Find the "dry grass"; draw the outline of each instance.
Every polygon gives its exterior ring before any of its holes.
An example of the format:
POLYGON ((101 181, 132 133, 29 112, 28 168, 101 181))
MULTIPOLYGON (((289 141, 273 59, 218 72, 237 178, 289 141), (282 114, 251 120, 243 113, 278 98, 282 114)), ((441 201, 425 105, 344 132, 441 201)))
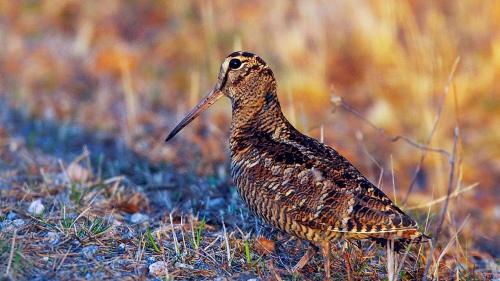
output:
MULTIPOLYGON (((238 48, 259 53, 273 68, 279 83, 279 95, 287 116, 299 129, 336 148, 421 222, 422 227, 435 237, 432 251, 427 247, 417 249, 402 263, 398 278, 405 280, 421 279, 427 263, 429 278, 470 280, 498 278, 499 226, 498 183, 500 179, 500 86, 500 2, 463 0, 459 1, 337 1, 333 2, 289 1, 167 1, 163 2, 75 1, 4 1, 0 2, 0 228, 0 272, 13 278, 70 279, 114 277, 148 279, 148 264, 162 260, 168 263, 168 279, 232 278, 293 279, 321 279, 321 261, 318 257, 296 277, 289 272, 307 245, 259 224, 241 203, 228 175, 227 142, 230 105, 225 100, 180 135, 181 141, 164 145, 165 134, 214 82, 222 57, 238 48), (46 210, 37 217, 27 212, 29 204, 40 198, 46 210), (276 244, 273 252, 267 254, 257 242, 262 235, 276 244), (134 212, 150 216, 146 223, 130 223, 134 212)), ((381 247, 364 242, 363 247, 338 245, 337 251, 347 251, 353 268, 346 268, 342 254, 333 255, 336 278, 345 278, 349 269, 355 278, 374 279, 386 278, 386 257, 381 247)))

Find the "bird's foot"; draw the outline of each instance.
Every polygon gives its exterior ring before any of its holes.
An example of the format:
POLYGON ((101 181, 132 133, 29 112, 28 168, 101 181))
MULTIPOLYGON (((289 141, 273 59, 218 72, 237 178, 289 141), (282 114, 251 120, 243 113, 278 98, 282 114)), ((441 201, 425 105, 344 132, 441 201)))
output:
POLYGON ((315 255, 317 251, 317 249, 314 245, 310 245, 306 252, 301 258, 297 264, 293 267, 292 272, 295 273, 299 272, 303 267, 307 264, 311 257, 315 255))

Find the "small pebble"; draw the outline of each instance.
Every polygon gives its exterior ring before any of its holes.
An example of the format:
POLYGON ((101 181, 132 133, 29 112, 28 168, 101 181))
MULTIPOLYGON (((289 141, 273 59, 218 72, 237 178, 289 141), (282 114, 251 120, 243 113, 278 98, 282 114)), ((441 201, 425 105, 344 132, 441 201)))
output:
POLYGON ((42 202, 41 199, 36 199, 38 200, 33 201, 28 208, 28 212, 33 215, 37 216, 42 214, 44 212, 45 208, 45 207, 42 202))
POLYGON ((193 270, 191 269, 194 269, 194 266, 179 262, 176 262, 175 265, 175 267, 180 268, 189 269, 193 270))
POLYGON ((130 219, 131 223, 135 224, 139 224, 144 222, 148 220, 149 220, 149 218, 148 216, 141 213, 134 213, 131 217, 130 219))
POLYGON ((158 261, 149 265, 149 273, 153 276, 158 277, 162 277, 168 275, 168 263, 164 261, 158 261))
POLYGON ((146 260, 148 264, 152 264, 155 263, 156 259, 155 261, 155 258, 150 256, 151 257, 147 257, 146 260))
POLYGON ((125 252, 126 246, 124 243, 120 243, 117 248, 117 252, 120 254, 123 254, 125 252))
POLYGON ((17 215, 15 212, 11 211, 7 213, 6 218, 8 220, 12 220, 16 219, 17 215))
POLYGON ((58 244, 60 240, 59 235, 58 233, 54 232, 48 232, 46 235, 46 236, 48 239, 50 244, 54 245, 58 244))
POLYGON ((25 225, 26 224, 25 220, 21 219, 16 219, 12 221, 12 224, 17 227, 21 227, 25 225))
POLYGON ((97 252, 99 248, 98 246, 94 245, 84 247, 81 251, 81 254, 84 258, 89 259, 93 259, 94 256, 97 252))
POLYGON ((80 247, 81 245, 81 243, 77 240, 75 239, 70 242, 72 246, 73 245, 75 247, 80 247))
POLYGON ((127 229, 123 229, 123 231, 118 231, 118 233, 121 233, 121 239, 126 240, 128 240, 134 238, 136 234, 134 230, 126 228, 127 229))

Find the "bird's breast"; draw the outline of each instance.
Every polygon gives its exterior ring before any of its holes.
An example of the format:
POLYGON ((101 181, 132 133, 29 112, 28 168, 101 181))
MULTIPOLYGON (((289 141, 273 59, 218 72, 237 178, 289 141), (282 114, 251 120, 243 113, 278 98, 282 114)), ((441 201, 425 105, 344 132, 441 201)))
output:
POLYGON ((277 162, 266 153, 251 147, 245 147, 241 150, 231 152, 231 172, 233 180, 241 197, 251 211, 270 225, 296 236, 312 241, 319 241, 323 239, 322 234, 305 226, 302 222, 314 213, 308 208, 314 205, 315 196, 309 196, 315 187, 314 182, 319 176, 313 172, 304 172, 300 165, 283 165, 277 162))

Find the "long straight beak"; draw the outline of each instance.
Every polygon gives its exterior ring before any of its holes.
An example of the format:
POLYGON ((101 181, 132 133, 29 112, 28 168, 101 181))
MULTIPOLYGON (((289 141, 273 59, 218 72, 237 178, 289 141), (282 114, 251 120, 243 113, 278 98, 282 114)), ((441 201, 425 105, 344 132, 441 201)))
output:
POLYGON ((198 116, 204 111, 212 105, 223 95, 222 91, 218 90, 217 87, 212 90, 192 109, 177 125, 174 129, 170 132, 165 141, 167 142, 171 139, 180 131, 198 116))

